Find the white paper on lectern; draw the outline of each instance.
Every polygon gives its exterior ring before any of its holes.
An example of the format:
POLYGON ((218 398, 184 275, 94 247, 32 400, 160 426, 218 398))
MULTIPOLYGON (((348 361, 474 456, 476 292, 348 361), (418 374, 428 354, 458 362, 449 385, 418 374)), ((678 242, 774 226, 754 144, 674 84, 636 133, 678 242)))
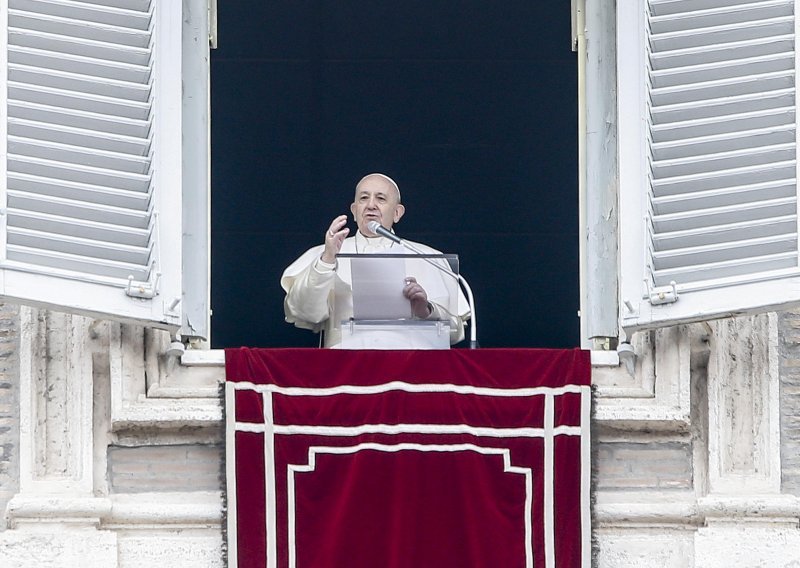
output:
POLYGON ((353 304, 353 317, 357 320, 383 320, 408 319, 412 317, 410 302, 403 294, 406 275, 405 259, 390 257, 377 254, 368 254, 362 258, 354 257, 350 259, 352 284, 353 304))

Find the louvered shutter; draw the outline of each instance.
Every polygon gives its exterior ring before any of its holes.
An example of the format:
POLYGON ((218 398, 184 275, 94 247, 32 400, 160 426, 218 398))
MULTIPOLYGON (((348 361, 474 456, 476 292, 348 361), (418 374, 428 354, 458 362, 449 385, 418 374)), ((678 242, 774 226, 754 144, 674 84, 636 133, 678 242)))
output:
POLYGON ((620 219, 622 326, 632 329, 775 308, 800 301, 798 254, 795 4, 793 0, 620 0, 618 7, 618 82, 620 163, 620 219))
POLYGON ((5 112, 0 150, 3 186, 0 219, 0 292, 5 298, 84 313, 108 315, 170 327, 180 324, 181 276, 181 2, 169 0, 8 0, 0 9, 7 31, 2 40, 2 107, 5 112))

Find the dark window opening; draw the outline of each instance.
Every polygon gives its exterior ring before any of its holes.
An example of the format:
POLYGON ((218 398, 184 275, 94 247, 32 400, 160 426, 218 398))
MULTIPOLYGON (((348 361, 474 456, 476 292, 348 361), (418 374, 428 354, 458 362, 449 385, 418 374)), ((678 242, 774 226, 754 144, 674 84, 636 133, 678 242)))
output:
POLYGON ((399 183, 407 211, 396 232, 460 257, 461 270, 475 292, 482 347, 571 347, 579 345, 577 166, 577 60, 570 48, 570 7, 520 0, 455 4, 438 0, 394 2, 321 1, 309 2, 219 3, 219 47, 212 56, 212 346, 316 346, 317 336, 283 322, 283 293, 278 283, 282 270, 306 249, 319 243, 332 217, 348 212, 356 181, 366 173, 377 171, 390 175, 399 183))

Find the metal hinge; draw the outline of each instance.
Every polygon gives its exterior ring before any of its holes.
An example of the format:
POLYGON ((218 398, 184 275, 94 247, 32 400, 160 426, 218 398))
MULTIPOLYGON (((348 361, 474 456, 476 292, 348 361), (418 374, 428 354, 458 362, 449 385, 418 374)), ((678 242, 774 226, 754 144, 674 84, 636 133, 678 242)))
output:
POLYGON ((650 288, 648 283, 646 281, 646 285, 648 290, 648 298, 652 306, 653 305, 659 305, 677 302, 679 297, 675 281, 671 281, 668 286, 650 288))

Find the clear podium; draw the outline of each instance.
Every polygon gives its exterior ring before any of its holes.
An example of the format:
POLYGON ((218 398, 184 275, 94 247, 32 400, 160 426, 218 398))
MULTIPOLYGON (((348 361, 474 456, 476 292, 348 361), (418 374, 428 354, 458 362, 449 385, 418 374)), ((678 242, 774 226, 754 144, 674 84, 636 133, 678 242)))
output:
POLYGON ((437 254, 376 253, 372 254, 337 254, 337 288, 334 295, 333 315, 336 329, 341 335, 340 349, 449 349, 451 331, 457 323, 459 308, 458 257, 453 254, 437 254), (410 301, 402 294, 409 277, 414 278, 426 292, 432 315, 425 319, 415 318, 412 313, 410 301))

